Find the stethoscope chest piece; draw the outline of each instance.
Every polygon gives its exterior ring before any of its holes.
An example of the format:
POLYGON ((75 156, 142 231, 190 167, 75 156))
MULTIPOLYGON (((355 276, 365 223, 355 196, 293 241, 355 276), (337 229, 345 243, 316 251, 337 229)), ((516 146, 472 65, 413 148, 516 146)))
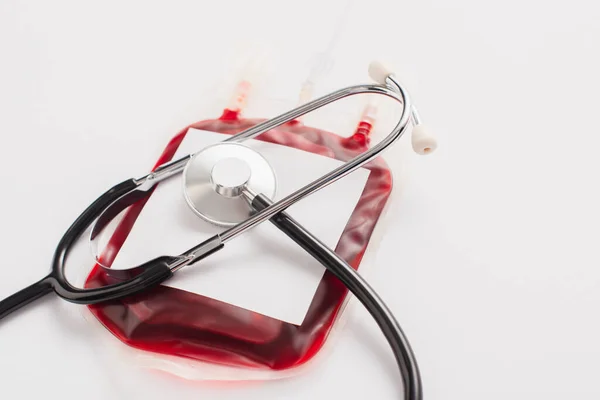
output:
POLYGON ((186 201, 192 210, 203 219, 211 223, 222 226, 233 226, 247 219, 252 214, 252 209, 247 202, 256 194, 262 194, 273 200, 276 192, 276 176, 269 162, 260 154, 251 148, 241 144, 232 142, 222 142, 208 147, 197 153, 188 161, 183 173, 183 190, 186 201))

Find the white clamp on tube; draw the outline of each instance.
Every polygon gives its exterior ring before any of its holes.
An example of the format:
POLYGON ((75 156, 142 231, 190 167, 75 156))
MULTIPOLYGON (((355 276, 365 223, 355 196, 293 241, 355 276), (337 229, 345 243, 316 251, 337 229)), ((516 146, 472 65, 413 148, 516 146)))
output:
MULTIPOLYGON (((417 154, 424 155, 431 154, 437 147, 437 141, 420 122, 420 118, 414 105, 411 110, 411 118, 414 126, 413 127, 411 137, 412 148, 417 154)), ((386 85, 387 78, 394 73, 386 65, 380 62, 374 61, 369 66, 369 76, 375 81, 383 85, 386 85)))

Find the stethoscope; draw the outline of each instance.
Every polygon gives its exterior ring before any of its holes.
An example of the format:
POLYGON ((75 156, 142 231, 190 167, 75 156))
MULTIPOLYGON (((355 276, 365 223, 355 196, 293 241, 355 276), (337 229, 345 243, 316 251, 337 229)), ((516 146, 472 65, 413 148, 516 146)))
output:
POLYGON ((87 208, 68 229, 58 244, 53 258, 51 272, 46 277, 0 302, 0 319, 27 304, 53 291, 67 301, 82 304, 93 304, 125 297, 162 283, 183 267, 190 266, 224 247, 226 243, 264 221, 268 220, 309 253, 345 284, 374 317, 392 348, 403 378, 405 399, 422 399, 421 379, 416 361, 407 339, 389 309, 374 291, 349 264, 284 212, 291 205, 342 178, 372 160, 400 138, 412 122, 412 147, 419 154, 429 154, 435 150, 437 144, 421 124, 420 118, 407 93, 389 69, 380 63, 374 62, 368 68, 372 79, 379 83, 347 87, 319 98, 194 153, 160 166, 150 173, 138 179, 128 179, 116 185, 102 195, 87 208), (276 202, 271 201, 276 191, 276 176, 268 161, 257 152, 241 143, 323 106, 349 96, 370 93, 388 96, 402 104, 402 113, 396 126, 380 143, 312 182, 276 202), (160 182, 183 172, 183 189, 186 202, 199 217, 227 229, 177 256, 162 256, 125 270, 115 270, 98 262, 110 284, 102 287, 79 288, 71 284, 65 274, 65 264, 70 250, 80 236, 91 227, 89 238, 93 241, 114 218, 127 208, 143 198, 160 182))

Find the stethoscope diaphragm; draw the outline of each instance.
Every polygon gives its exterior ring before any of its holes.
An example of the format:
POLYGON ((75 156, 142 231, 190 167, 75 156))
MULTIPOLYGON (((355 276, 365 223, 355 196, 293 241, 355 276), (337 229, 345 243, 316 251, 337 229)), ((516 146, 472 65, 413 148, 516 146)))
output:
POLYGON ((222 142, 203 149, 194 155, 188 162, 183 173, 183 191, 186 202, 196 215, 209 222, 221 226, 233 226, 247 219, 251 214, 253 209, 249 206, 248 201, 256 194, 262 194, 273 200, 276 193, 276 176, 269 162, 258 152, 243 144, 232 142, 222 142))

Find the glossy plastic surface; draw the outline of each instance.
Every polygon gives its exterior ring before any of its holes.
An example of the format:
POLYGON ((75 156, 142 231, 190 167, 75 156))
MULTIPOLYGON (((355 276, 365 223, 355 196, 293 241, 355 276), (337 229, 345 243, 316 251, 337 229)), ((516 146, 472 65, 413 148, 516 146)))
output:
MULTIPOLYGON (((347 288, 330 273, 325 272, 302 326, 296 326, 209 298, 169 287, 159 286, 146 292, 105 304, 90 306, 90 310, 115 336, 132 347, 152 352, 235 366, 277 370, 283 370, 300 365, 311 359, 323 345, 347 294, 347 288)), ((372 171, 362 195, 335 250, 343 258, 356 270, 359 266, 376 223, 389 197, 392 187, 391 173, 384 161, 379 158, 365 166, 372 171)), ((360 132, 349 138, 343 138, 329 132, 305 126, 298 122, 292 122, 261 135, 257 139, 293 147, 345 161, 366 150, 368 146, 368 136, 360 132)), ((192 128, 230 134, 239 132, 260 122, 256 120, 239 119, 237 113, 227 110, 219 119, 203 121, 193 124, 192 128)), ((143 199, 131 208, 112 238, 117 252, 147 200, 143 199)), ((187 132, 187 127, 171 140, 158 162, 157 166, 171 159, 187 132)), ((88 278, 87 285, 92 286, 104 284, 96 266, 88 278)))

